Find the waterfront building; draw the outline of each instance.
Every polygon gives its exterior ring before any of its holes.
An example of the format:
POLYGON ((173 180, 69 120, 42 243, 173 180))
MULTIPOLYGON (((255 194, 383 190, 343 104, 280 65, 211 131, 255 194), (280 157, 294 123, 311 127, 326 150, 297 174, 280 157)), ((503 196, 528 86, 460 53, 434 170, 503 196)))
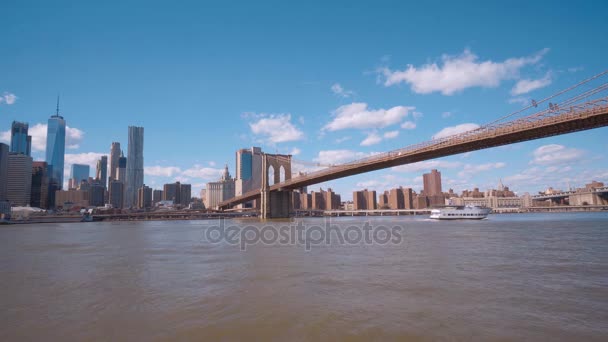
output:
POLYGON ((357 191, 353 192, 353 199, 355 210, 375 210, 377 207, 377 199, 375 190, 370 191, 366 189, 361 191, 357 191))
POLYGON ((7 198, 8 172, 9 147, 9 146, 3 143, 0 143, 0 201, 5 201, 7 198))
POLYGON ((69 190, 57 190, 55 194, 55 203, 57 208, 61 208, 68 209, 74 206, 81 207, 89 207, 90 190, 83 190, 71 189, 69 190))
POLYGON ((378 208, 381 209, 389 209, 388 199, 389 197, 389 191, 385 190, 384 192, 378 195, 378 208))
POLYGON ((442 195, 441 173, 434 169, 429 173, 423 174, 424 192, 426 196, 431 196, 442 195))
POLYGON ((152 189, 144 184, 143 186, 138 189, 138 198, 137 207, 140 209, 147 209, 152 207, 152 189))
POLYGON ((191 194, 191 184, 180 184, 180 199, 179 204, 185 207, 186 207, 190 204, 192 199, 191 194))
POLYGON ((28 135, 28 129, 29 125, 27 123, 12 121, 11 132, 10 152, 24 154, 31 157, 31 136, 28 135))
POLYGON ((97 207, 104 206, 105 204, 105 194, 106 188, 99 180, 95 180, 90 185, 89 189, 90 193, 89 201, 91 206, 95 206, 97 207))
POLYGON ((80 184, 83 180, 88 180, 90 173, 90 166, 83 164, 71 164, 71 173, 69 185, 68 189, 77 189, 80 184))
POLYGON ((8 158, 7 189, 7 199, 11 204, 13 206, 26 206, 30 205, 32 174, 32 164, 33 162, 31 157, 24 154, 14 153, 9 153, 8 158))
POLYGON ((401 188, 395 188, 388 191, 387 199, 388 201, 388 207, 391 209, 413 209, 413 193, 412 189, 408 188, 404 188, 400 187, 401 188))
POLYGON ((107 182, 107 172, 108 160, 107 156, 103 155, 97 162, 96 169, 96 178, 104 188, 106 188, 107 182))
POLYGON ((219 181, 215 182, 210 182, 206 184, 206 196, 205 207, 209 209, 216 209, 219 203, 234 197, 235 195, 235 180, 231 176, 228 170, 228 166, 226 165, 223 173, 219 181))
POLYGON ((181 186, 180 182, 178 182, 174 183, 164 184, 163 189, 163 200, 166 201, 172 201, 175 205, 179 204, 180 200, 180 194, 181 186))
POLYGON ((155 205, 161 201, 163 200, 163 191, 161 190, 155 189, 154 191, 153 189, 152 197, 153 205, 155 205))
POLYGON ((111 179, 108 186, 109 188, 109 202, 113 208, 117 208, 119 209, 123 207, 124 187, 124 183, 118 180, 111 179))
MULTIPOLYGON (((260 147, 252 147, 248 149, 241 149, 236 152, 236 172, 234 182, 234 196, 239 196, 251 190, 257 189, 261 189, 262 161, 262 151, 260 147)), ((252 201, 238 206, 239 207, 250 207, 257 206, 256 201, 252 201)))
POLYGON ((300 195, 300 208, 303 209, 308 210, 313 208, 312 201, 312 195, 311 193, 301 192, 300 195))
POLYGON ((125 206, 128 208, 135 206, 137 202, 137 190, 143 186, 144 182, 144 127, 129 126, 128 137, 128 150, 126 170, 126 183, 125 206))
MULTIPOLYGON (((47 129, 46 150, 46 159, 49 169, 49 180, 51 188, 56 189, 61 189, 63 186, 64 162, 65 150, 66 128, 66 122, 63 117, 59 115, 59 100, 58 98, 56 113, 48 119, 47 129)), ((51 200, 49 205, 54 205, 53 196, 51 193, 51 200)))
POLYGON ((48 176, 47 172, 48 168, 48 163, 41 161, 35 161, 32 165, 31 193, 30 200, 30 206, 44 209, 48 209, 48 176))
POLYGON ((109 177, 112 179, 117 180, 117 172, 119 161, 120 156, 121 158, 121 152, 120 143, 118 142, 112 142, 111 146, 110 157, 110 164, 109 177))

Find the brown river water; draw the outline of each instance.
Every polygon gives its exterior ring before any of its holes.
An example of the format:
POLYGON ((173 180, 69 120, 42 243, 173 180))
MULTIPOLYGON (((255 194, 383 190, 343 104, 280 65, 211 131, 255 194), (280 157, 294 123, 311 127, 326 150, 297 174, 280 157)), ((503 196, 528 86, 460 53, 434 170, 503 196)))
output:
MULTIPOLYGON (((332 340, 356 341, 417 340, 548 341, 608 341, 608 213, 494 215, 483 221, 436 222, 422 216, 333 218, 330 223, 343 233, 350 226, 400 227, 400 241, 385 243, 318 241, 308 247, 301 241, 289 243, 269 239, 241 248, 239 244, 211 241, 208 235, 216 221, 122 222, 76 223, 0 226, 0 341, 204 341, 266 340, 287 341, 332 340)), ((261 229, 263 225, 253 220, 224 221, 225 226, 240 228, 261 229)), ((326 225, 323 218, 299 219, 305 227, 326 225)), ((290 222, 272 221, 266 233, 290 222)))

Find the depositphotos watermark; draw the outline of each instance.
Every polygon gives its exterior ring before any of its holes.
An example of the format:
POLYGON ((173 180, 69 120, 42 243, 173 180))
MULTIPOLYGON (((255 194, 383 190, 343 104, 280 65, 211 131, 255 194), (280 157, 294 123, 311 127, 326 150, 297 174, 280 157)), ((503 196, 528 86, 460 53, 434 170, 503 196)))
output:
POLYGON ((220 218, 217 225, 209 226, 205 232, 205 238, 207 242, 215 244, 226 243, 232 245, 238 245, 243 252, 248 246, 257 244, 274 245, 296 245, 304 247, 306 251, 310 251, 312 246, 323 245, 373 245, 380 245, 399 244, 403 241, 402 234, 402 227, 398 226, 389 227, 382 225, 371 226, 369 222, 364 222, 360 225, 340 225, 332 224, 330 218, 325 218, 323 224, 306 224, 302 221, 294 222, 282 225, 227 225, 224 219, 220 218))

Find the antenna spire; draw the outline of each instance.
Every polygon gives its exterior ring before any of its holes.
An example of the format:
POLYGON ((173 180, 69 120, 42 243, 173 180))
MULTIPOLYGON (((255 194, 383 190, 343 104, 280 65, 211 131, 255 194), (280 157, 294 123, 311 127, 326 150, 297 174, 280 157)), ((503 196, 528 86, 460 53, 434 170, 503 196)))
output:
POLYGON ((58 93, 57 99, 56 112, 56 116, 59 116, 59 106, 60 96, 58 93))

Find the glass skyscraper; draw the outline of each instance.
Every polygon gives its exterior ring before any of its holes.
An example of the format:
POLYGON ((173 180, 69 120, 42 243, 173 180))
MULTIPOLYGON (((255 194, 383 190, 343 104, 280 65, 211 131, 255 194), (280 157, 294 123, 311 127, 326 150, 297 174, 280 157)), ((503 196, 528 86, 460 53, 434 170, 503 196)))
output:
POLYGON ((126 208, 134 207, 137 203, 137 198, 138 190, 144 185, 144 163, 143 159, 144 139, 144 127, 129 126, 128 134, 128 138, 127 173, 126 191, 124 203, 126 208))
POLYGON ((56 114, 49 118, 47 128, 46 153, 46 160, 48 164, 49 188, 49 208, 54 208, 55 204, 55 191, 60 190, 63 186, 64 161, 66 130, 66 123, 63 117, 59 115, 59 106, 58 104, 56 114))
POLYGON ((31 136, 28 135, 28 131, 29 125, 21 122, 13 121, 11 129, 11 137, 10 152, 15 153, 23 154, 31 156, 31 136))

